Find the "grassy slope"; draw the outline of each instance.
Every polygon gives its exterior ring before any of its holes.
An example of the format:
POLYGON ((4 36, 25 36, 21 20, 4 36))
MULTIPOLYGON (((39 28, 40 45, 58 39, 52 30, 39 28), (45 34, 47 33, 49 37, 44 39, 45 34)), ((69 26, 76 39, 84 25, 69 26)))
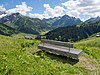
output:
MULTIPOLYGON (((75 46, 78 50, 79 49, 83 50, 84 53, 83 54, 84 57, 90 60, 87 62, 91 62, 90 66, 91 64, 94 65, 95 69, 95 72, 93 72, 97 75, 100 75, 100 37, 95 37, 95 35, 93 35, 93 36, 89 38, 76 43, 75 46)), ((84 63, 84 62, 83 61, 83 63, 84 63)))
MULTIPOLYGON (((94 47, 95 48, 94 53, 95 53, 96 50, 97 54, 97 58, 95 58, 95 54, 94 56, 86 54, 88 53, 86 52, 84 53, 82 57, 81 57, 79 62, 76 61, 68 58, 54 55, 45 53, 46 52, 38 52, 34 54, 34 52, 38 51, 37 46, 40 42, 36 40, 31 40, 19 39, 8 37, 7 37, 0 35, 0 75, 93 75, 98 72, 99 72, 98 69, 100 69, 99 64, 100 63, 99 59, 100 59, 98 55, 100 54, 99 52, 100 52, 96 46, 96 48, 94 47), (91 66, 89 67, 86 66, 89 61, 89 66, 91 63, 91 66), (90 69, 91 67, 95 69, 95 70, 92 70, 90 69), (97 65, 98 67, 96 70, 95 68, 97 65), (85 60, 82 60, 83 59, 85 60), (97 64, 94 64, 95 63, 97 64)), ((75 47, 82 49, 85 51, 82 46, 84 45, 84 41, 83 41, 76 43, 75 47)), ((99 42, 100 40, 99 38, 97 42, 99 42)), ((88 39, 87 42, 88 44, 88 39)), ((89 46, 88 48, 90 48, 89 46)))
POLYGON ((91 57, 91 58, 99 60, 99 64, 100 62, 100 37, 90 37, 90 38, 83 40, 77 43, 76 43, 75 47, 76 47, 83 50, 84 52, 85 53, 91 57))
POLYGON ((26 36, 30 36, 34 38, 36 38, 36 35, 32 34, 20 33, 16 34, 12 34, 11 37, 18 38, 24 38, 26 36))

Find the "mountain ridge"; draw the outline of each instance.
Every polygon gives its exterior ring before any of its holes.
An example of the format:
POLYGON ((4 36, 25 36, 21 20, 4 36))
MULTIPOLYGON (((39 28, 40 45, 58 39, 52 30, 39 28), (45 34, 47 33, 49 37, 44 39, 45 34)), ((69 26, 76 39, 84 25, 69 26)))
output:
POLYGON ((56 17, 47 19, 43 19, 43 21, 44 21, 52 25, 52 26, 61 27, 70 26, 80 24, 82 22, 79 18, 71 17, 67 15, 63 15, 62 17, 58 16, 60 17, 56 17))
POLYGON ((94 18, 91 18, 85 21, 86 22, 98 21, 100 20, 100 17, 98 16, 94 18))
POLYGON ((25 33, 32 34, 36 34, 37 36, 40 32, 44 31, 53 29, 52 28, 51 25, 50 25, 45 22, 44 22, 41 20, 37 18, 32 18, 25 16, 22 15, 18 13, 14 13, 10 15, 8 15, 0 19, 0 23, 2 23, 7 25, 17 30, 18 31, 25 33))
POLYGON ((60 27, 69 26, 71 26, 79 24, 82 22, 79 18, 71 17, 67 15, 62 16, 59 20, 58 20, 53 23, 53 25, 60 27))

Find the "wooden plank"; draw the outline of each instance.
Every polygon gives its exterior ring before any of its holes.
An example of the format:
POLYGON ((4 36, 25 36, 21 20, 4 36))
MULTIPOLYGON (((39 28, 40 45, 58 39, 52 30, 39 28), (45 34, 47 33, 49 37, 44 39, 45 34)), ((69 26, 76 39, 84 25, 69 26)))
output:
POLYGON ((60 55, 70 57, 77 59, 81 56, 82 52, 82 50, 77 50, 72 48, 71 47, 69 51, 69 48, 55 45, 47 44, 40 44, 38 47, 41 49, 47 51, 45 52, 50 52, 51 53, 60 55))
POLYGON ((42 42, 44 43, 56 45, 61 46, 73 48, 73 43, 68 42, 64 42, 52 40, 45 39, 41 39, 42 42))

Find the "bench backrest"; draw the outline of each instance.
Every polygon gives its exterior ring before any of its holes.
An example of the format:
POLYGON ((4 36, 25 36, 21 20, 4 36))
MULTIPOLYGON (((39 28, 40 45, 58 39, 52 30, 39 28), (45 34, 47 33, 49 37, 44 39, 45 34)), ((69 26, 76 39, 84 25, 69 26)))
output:
POLYGON ((61 46, 73 48, 73 43, 68 42, 64 42, 52 40, 45 39, 41 39, 42 42, 44 43, 56 45, 61 46))

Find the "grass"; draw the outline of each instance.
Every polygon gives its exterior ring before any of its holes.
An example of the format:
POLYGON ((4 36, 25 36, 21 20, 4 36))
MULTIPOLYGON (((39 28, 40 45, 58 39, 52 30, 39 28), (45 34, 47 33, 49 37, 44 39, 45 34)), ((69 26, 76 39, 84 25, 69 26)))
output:
POLYGON ((16 34, 10 35, 15 38, 24 38, 26 36, 30 36, 34 38, 36 38, 36 35, 32 34, 20 33, 16 34))
POLYGON ((89 38, 85 40, 79 41, 81 42, 76 43, 76 48, 82 49, 86 54, 95 59, 99 60, 100 63, 100 37, 92 37, 90 38, 89 38))
POLYGON ((50 31, 44 30, 46 31, 44 31, 39 34, 44 35, 50 31))
POLYGON ((32 58, 30 54, 31 51, 31 53, 37 50, 36 47, 33 46, 35 46, 38 42, 35 40, 32 41, 23 39, 17 39, 9 37, 1 36, 0 37, 0 73, 1 75, 5 75, 12 74, 10 75, 17 74, 23 74, 27 73, 28 70, 30 72, 31 70, 30 69, 32 66, 31 65, 33 61, 32 59, 31 61, 32 58), (36 44, 35 42, 36 42, 37 42, 36 44))
POLYGON ((75 44, 75 46, 78 50, 79 49, 83 50, 84 54, 83 52, 84 57, 88 58, 90 61, 96 68, 95 72, 97 72, 97 74, 95 75, 99 75, 100 73, 100 37, 95 37, 93 34, 93 36, 87 39, 81 41, 75 44))
MULTIPOLYGON (((87 54, 92 51, 90 50, 92 49, 91 46, 88 45, 89 43, 90 42, 91 44, 92 39, 92 38, 85 41, 82 41, 75 44, 75 47, 83 50, 84 51, 83 56, 84 57, 89 60, 86 61, 89 62, 95 66, 97 66, 99 67, 95 70, 93 70, 87 69, 84 63, 86 62, 81 59, 79 61, 70 59, 70 58, 59 56, 58 56, 51 54, 40 51, 39 50, 37 46, 41 42, 37 40, 31 40, 21 39, 10 37, 0 35, 0 75, 99 75, 99 71, 100 67, 99 66, 99 58, 100 60, 99 51, 99 44, 94 46, 92 47, 95 48, 94 53, 93 51, 94 55, 92 54, 87 54), (89 52, 86 52, 86 51, 83 47, 89 48, 90 49, 89 52), (95 54, 95 50, 96 52, 98 54, 95 54), (96 64, 93 63, 97 62, 96 63, 96 64), (84 45, 85 42, 85 47, 84 45)), ((99 42, 99 40, 97 37, 98 41, 96 42, 99 42)))

